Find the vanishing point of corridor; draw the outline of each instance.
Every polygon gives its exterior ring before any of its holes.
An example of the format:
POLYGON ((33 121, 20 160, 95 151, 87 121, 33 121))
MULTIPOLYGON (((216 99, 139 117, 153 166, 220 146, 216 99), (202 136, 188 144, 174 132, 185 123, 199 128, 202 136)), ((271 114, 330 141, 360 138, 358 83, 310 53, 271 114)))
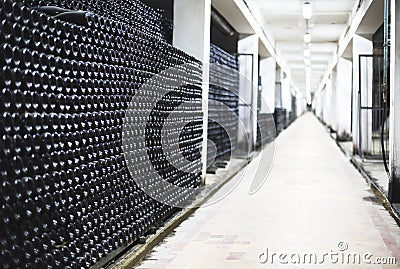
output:
MULTIPOLYGON (((375 265, 377 257, 393 257, 400 261, 400 234, 396 223, 375 197, 363 178, 342 153, 323 126, 311 113, 306 113, 277 138, 275 160, 267 181, 257 193, 251 196, 248 192, 250 181, 244 178, 238 187, 225 199, 211 206, 199 209, 176 229, 174 233, 152 251, 138 268, 143 269, 182 268, 201 269, 224 268, 310 268, 387 268, 400 268, 395 265, 375 265), (361 264, 347 264, 347 255, 342 265, 341 253, 358 253, 361 257, 361 264), (305 254, 315 254, 319 257, 316 266, 314 260, 302 262, 305 254), (323 263, 323 253, 339 253, 337 263, 334 255, 331 261, 327 255, 323 263), (283 260, 286 264, 280 262, 278 254, 288 254, 283 260), (372 264, 362 263, 365 254, 372 264), (301 264, 295 264, 298 258, 297 254, 301 256, 301 264), (271 258, 273 253, 277 253, 272 263, 271 258), (290 256, 296 254, 293 261, 290 256)), ((247 169, 255 170, 254 160, 247 169)))

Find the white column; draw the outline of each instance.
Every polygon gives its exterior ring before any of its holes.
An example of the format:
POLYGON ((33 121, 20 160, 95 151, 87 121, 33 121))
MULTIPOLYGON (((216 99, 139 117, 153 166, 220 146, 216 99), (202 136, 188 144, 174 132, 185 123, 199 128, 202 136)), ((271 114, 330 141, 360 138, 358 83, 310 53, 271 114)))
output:
POLYGON ((290 79, 287 77, 282 80, 282 107, 286 109, 287 113, 291 112, 292 106, 292 99, 291 90, 290 79))
POLYGON ((281 108, 282 106, 282 83, 283 73, 280 67, 277 67, 276 72, 275 89, 275 107, 281 108))
POLYGON ((263 89, 262 90, 262 97, 264 100, 261 105, 261 113, 274 113, 275 107, 275 93, 276 71, 276 62, 273 57, 269 57, 260 61, 260 74, 262 82, 263 89))
POLYGON ((323 114, 324 99, 325 87, 323 90, 319 92, 318 101, 319 99, 318 105, 318 109, 317 107, 318 114, 320 119, 323 120, 324 115, 323 114))
POLYGON ((210 34, 211 0, 174 0, 174 22, 173 41, 173 45, 178 48, 195 57, 201 61, 208 63, 210 54, 210 34))
POLYGON ((239 58, 240 73, 241 75, 240 79, 239 96, 241 99, 239 102, 239 119, 246 125, 246 129, 239 132, 238 141, 239 139, 239 148, 241 143, 247 143, 247 137, 252 141, 251 150, 253 150, 256 143, 257 135, 257 109, 258 87, 258 76, 259 72, 258 63, 258 58, 259 44, 257 35, 252 35, 239 41, 238 46, 238 51, 239 55, 242 54, 239 58), (250 104, 250 108, 245 106, 250 104), (245 130, 246 134, 242 132, 245 130))
POLYGON ((302 115, 305 112, 306 108, 306 99, 304 95, 300 93, 297 93, 296 98, 297 114, 296 116, 298 117, 302 115))
POLYGON ((339 139, 344 138, 351 134, 351 101, 352 87, 350 83, 349 83, 352 79, 352 62, 340 57, 338 61, 336 73, 336 100, 335 115, 337 115, 337 134, 339 139))
MULTIPOLYGON (((333 93, 333 90, 332 79, 330 78, 326 81, 325 91, 325 95, 324 114, 324 120, 327 125, 327 126, 332 127, 333 123, 332 107, 335 101, 333 93)), ((332 74, 330 74, 330 76, 331 78, 332 74)))
POLYGON ((396 4, 396 0, 391 0, 391 39, 390 80, 390 126, 389 130, 390 150, 390 167, 391 177, 389 185, 389 200, 394 203, 400 203, 400 44, 398 40, 400 36, 400 4, 396 4))
POLYGON ((203 107, 203 132, 202 155, 202 164, 203 162, 202 177, 203 183, 205 183, 206 170, 207 166, 207 151, 208 107, 209 79, 210 38, 211 16, 211 0, 174 0, 174 20, 173 45, 178 48, 195 57, 199 60, 204 63, 203 68, 202 101, 203 107))
POLYGON ((332 92, 331 100, 332 100, 330 108, 330 125, 333 130, 337 132, 338 119, 336 114, 337 98, 337 82, 336 84, 337 78, 337 74, 336 67, 332 72, 332 77, 331 82, 332 92))
POLYGON ((324 123, 327 124, 328 116, 328 105, 329 107, 328 98, 328 89, 327 91, 328 80, 322 92, 322 98, 323 102, 322 111, 322 118, 324 123))
POLYGON ((315 111, 316 116, 320 119, 322 119, 323 115, 323 109, 322 111, 323 101, 323 91, 317 91, 314 97, 313 104, 313 108, 315 111))
POLYGON ((359 93, 360 89, 359 80, 359 75, 361 74, 362 90, 362 98, 361 102, 363 106, 372 106, 372 58, 363 62, 361 73, 359 68, 359 55, 372 55, 373 51, 373 46, 372 41, 357 35, 354 35, 353 40, 353 112, 352 119, 353 147, 356 153, 361 154, 361 151, 367 151, 369 143, 372 138, 372 111, 366 111, 361 114, 363 120, 360 124, 359 119, 360 116, 359 111, 359 93), (361 124, 361 144, 360 141, 359 130, 361 124), (370 64, 371 61, 371 66, 366 67, 366 63, 370 64))

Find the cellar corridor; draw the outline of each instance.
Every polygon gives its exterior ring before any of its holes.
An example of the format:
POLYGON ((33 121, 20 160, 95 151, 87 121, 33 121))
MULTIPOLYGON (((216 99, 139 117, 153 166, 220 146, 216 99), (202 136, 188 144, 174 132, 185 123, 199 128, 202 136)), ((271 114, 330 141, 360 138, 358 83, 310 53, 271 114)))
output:
POLYGON ((400 45, 400 0, 0 0, 0 269, 166 269, 342 268, 379 269, 400 268, 400 45))
MULTIPOLYGON (((287 255, 289 265, 281 264, 276 256, 274 261, 270 260, 272 253, 298 254, 313 253, 319 255, 318 262, 322 261, 322 252, 339 252, 344 245, 349 253, 372 253, 371 262, 377 257, 395 257, 400 260, 400 236, 397 225, 381 204, 377 202, 365 181, 336 145, 319 121, 310 113, 305 113, 277 138, 275 160, 267 181, 255 195, 248 195, 250 179, 244 178, 228 197, 213 205, 199 209, 149 254, 137 268, 143 269, 176 268, 280 268, 308 268, 309 264, 293 265, 287 255), (267 249, 269 258, 266 262, 267 249)), ((393 265, 362 264, 341 264, 340 268, 399 268, 393 265)), ((317 268, 335 268, 334 264, 326 260, 317 268)), ((256 159, 246 168, 255 172, 256 159)), ((236 176, 243 176, 243 171, 236 176)))

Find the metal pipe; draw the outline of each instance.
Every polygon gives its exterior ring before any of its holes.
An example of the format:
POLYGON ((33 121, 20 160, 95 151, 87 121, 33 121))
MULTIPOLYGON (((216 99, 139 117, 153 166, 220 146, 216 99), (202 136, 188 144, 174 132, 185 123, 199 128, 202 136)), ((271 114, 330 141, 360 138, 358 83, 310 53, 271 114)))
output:
MULTIPOLYGON (((387 102, 388 80, 389 57, 389 45, 390 47, 389 38, 390 31, 389 26, 389 0, 384 0, 384 45, 383 43, 384 51, 384 58, 383 77, 382 92, 382 96, 384 111, 382 118, 387 120, 386 116, 387 116, 387 102)), ((384 141, 384 128, 385 122, 383 119, 381 130, 381 146, 382 154, 385 170, 390 179, 390 172, 386 158, 385 148, 384 141)))
POLYGON ((235 35, 236 32, 231 25, 227 22, 225 18, 224 18, 213 8, 212 7, 211 14, 211 20, 220 31, 225 34, 231 36, 235 35))
POLYGON ((383 84, 382 86, 384 103, 388 102, 387 101, 387 97, 388 79, 389 57, 389 45, 390 47, 389 40, 389 0, 384 0, 384 45, 383 43, 384 51, 384 57, 383 80, 383 84))

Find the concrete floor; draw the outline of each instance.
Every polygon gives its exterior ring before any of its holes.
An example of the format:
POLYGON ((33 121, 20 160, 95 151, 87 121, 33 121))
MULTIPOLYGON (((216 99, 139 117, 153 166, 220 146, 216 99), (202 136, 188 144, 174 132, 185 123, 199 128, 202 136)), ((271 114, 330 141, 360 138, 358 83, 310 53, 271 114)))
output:
MULTIPOLYGON (((377 185, 386 196, 388 195, 389 179, 384 167, 383 161, 378 159, 376 160, 370 160, 366 159, 364 160, 357 155, 354 156, 354 158, 364 169, 366 172, 377 185)), ((349 157, 353 155, 353 142, 339 142, 340 145, 349 157)))
MULTIPOLYGON (((213 205, 199 209, 176 229, 174 234, 164 240, 137 268, 208 269, 247 268, 400 268, 400 228, 373 195, 362 177, 349 162, 322 126, 312 114, 306 114, 295 122, 277 138, 275 161, 267 181, 256 194, 250 196, 248 192, 251 182, 251 177, 257 169, 257 159, 250 163, 246 174, 240 184, 223 200, 213 205), (396 257, 398 266, 373 264, 377 257, 396 257), (361 264, 353 264, 353 257, 347 265, 349 252, 361 258, 361 264), (310 257, 317 257, 317 265, 313 264, 308 262, 310 257), (363 263, 365 257, 371 264, 363 263), (270 257, 276 253, 272 262, 270 257), (264 263, 267 256, 267 249, 269 259, 264 263)), ((231 186, 227 185, 219 191, 227 191, 231 186)), ((261 164, 258 169, 269 170, 261 164)), ((241 172, 237 177, 243 176, 245 172, 241 172)))

